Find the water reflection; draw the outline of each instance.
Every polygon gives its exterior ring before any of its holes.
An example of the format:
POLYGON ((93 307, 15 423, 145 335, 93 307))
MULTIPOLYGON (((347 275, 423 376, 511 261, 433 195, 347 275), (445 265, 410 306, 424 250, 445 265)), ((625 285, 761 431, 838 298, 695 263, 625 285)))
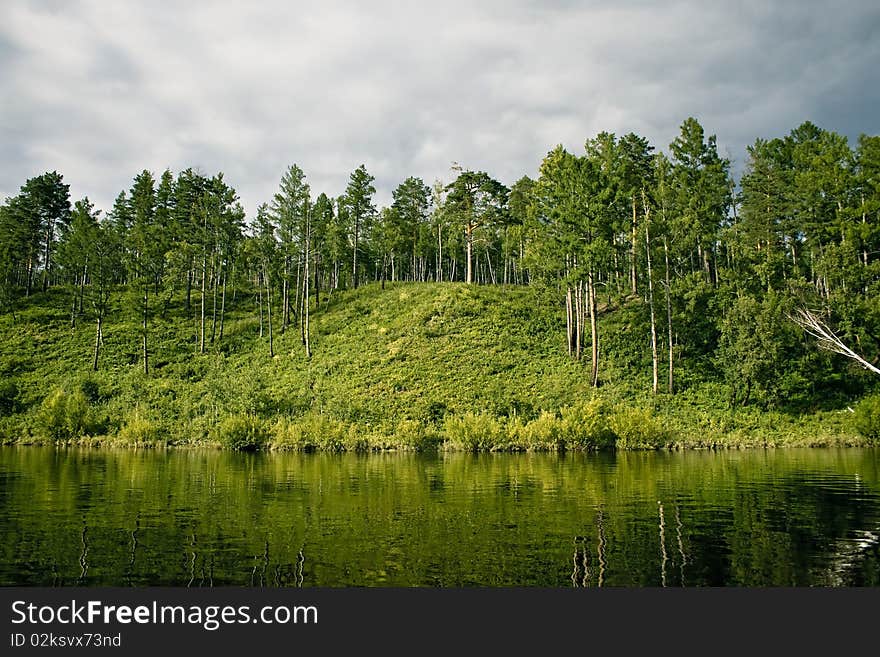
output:
POLYGON ((522 455, 245 455, 204 451, 97 451, 1 448, 0 457, 0 585, 349 586, 621 586, 812 585, 880 585, 880 461, 877 450, 789 450, 682 454, 522 455))

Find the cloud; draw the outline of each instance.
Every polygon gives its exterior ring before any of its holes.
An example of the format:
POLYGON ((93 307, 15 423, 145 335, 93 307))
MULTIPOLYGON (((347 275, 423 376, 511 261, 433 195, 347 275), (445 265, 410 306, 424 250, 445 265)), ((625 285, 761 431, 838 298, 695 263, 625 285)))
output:
POLYGON ((272 196, 287 165, 297 163, 304 169, 314 193, 342 194, 350 172, 362 162, 377 179, 378 203, 389 203, 392 189, 408 175, 449 179, 451 162, 487 171, 509 185, 523 174, 534 175, 544 154, 558 142, 577 152, 597 131, 638 132, 664 151, 687 116, 696 116, 740 166, 753 139, 783 135, 806 119, 850 137, 880 131, 878 78, 880 11, 875 2, 742 2, 722 5, 691 0, 675 2, 459 2, 287 3, 193 2, 114 3, 85 1, 10 3, 0 26, 0 78, 4 91, 0 107, 0 195, 13 195, 26 178, 51 169, 62 171, 75 197, 86 195, 106 210, 139 170, 196 167, 209 175, 221 170, 239 193, 249 214, 272 196))

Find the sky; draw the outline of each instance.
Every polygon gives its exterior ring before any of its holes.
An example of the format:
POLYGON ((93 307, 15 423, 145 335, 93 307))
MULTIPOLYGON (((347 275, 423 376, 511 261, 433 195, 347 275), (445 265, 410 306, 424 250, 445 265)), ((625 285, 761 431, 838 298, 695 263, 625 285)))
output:
POLYGON ((87 195, 104 212, 138 172, 192 167, 209 176, 222 171, 251 218, 260 202, 270 201, 287 166, 296 163, 304 170, 313 193, 343 194, 350 173, 362 163, 375 178, 377 205, 390 204, 392 190, 408 176, 450 182, 453 164, 487 172, 509 186, 523 175, 535 176, 543 156, 558 143, 580 154, 585 140, 603 131, 641 134, 665 152, 685 118, 695 116, 739 172, 754 139, 783 136, 806 119, 855 140, 860 133, 880 134, 880 4, 876 0, 824 2, 810 0, 744 1, 683 0, 675 2, 530 0, 417 2, 165 1, 5 0, 0 31, 0 199, 15 194, 27 178, 57 169, 71 187, 72 201, 87 195))

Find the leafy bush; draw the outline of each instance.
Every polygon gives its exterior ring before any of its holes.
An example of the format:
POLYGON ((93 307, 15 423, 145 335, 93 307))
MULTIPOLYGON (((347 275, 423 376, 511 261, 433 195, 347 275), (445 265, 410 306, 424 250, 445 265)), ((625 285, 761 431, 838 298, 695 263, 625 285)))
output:
POLYGON ((0 382, 0 416, 5 416, 13 413, 17 410, 19 398, 19 390, 17 384, 13 381, 7 380, 0 382))
POLYGON ((519 433, 522 442, 528 449, 545 450, 564 449, 566 445, 563 421, 554 413, 543 411, 538 417, 530 421, 520 428, 519 433))
POLYGON ((853 422, 857 431, 871 442, 880 442, 880 395, 873 395, 862 399, 856 407, 853 422))
POLYGON ((117 439, 121 442, 132 445, 152 445, 159 441, 161 437, 161 433, 157 424, 142 415, 139 409, 135 409, 129 416, 117 435, 117 439))
POLYGON ((343 451, 347 448, 355 448, 357 441, 350 434, 350 428, 347 424, 320 413, 308 413, 294 422, 285 417, 278 420, 273 427, 271 431, 272 444, 274 448, 304 451, 311 451, 317 449, 329 451, 343 451))
POLYGON ((447 416, 443 426, 447 441, 452 448, 468 451, 478 451, 496 448, 507 443, 507 435, 498 419, 488 414, 476 414, 472 412, 468 412, 461 416, 447 416))
POLYGON ((654 449, 664 446, 667 438, 666 433, 650 412, 644 409, 630 407, 625 405, 617 405, 611 418, 610 427, 617 439, 616 446, 621 449, 654 449))
POLYGON ((250 451, 260 449, 268 442, 269 434, 261 420, 253 416, 247 415, 232 415, 220 422, 215 428, 213 437, 225 447, 236 451, 250 451))
POLYGON ((58 387, 43 400, 35 421, 37 430, 53 440, 68 440, 90 435, 97 435, 106 431, 106 423, 98 420, 85 395, 80 390, 70 394, 58 387))
POLYGON ((436 449, 440 439, 436 432, 417 421, 403 419, 396 425, 394 433, 396 440, 406 447, 419 451, 427 451, 436 449))
POLYGON ((585 402, 580 403, 570 407, 563 407, 560 411, 562 423, 562 435, 565 442, 570 448, 589 449, 601 449, 615 446, 615 433, 610 424, 611 407, 602 399, 597 397, 585 402))

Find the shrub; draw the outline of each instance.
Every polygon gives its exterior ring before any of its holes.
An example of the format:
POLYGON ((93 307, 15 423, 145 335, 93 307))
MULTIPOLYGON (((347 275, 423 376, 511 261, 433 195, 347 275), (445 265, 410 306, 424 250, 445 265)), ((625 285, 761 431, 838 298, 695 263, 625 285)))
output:
POLYGON ((274 448, 307 451, 318 449, 329 451, 342 451, 349 447, 354 447, 356 440, 350 436, 350 426, 323 414, 309 413, 294 421, 285 417, 281 418, 276 422, 271 431, 272 444, 274 448))
POLYGON ((232 415, 221 421, 215 428, 212 436, 225 447, 236 451, 252 451, 262 448, 268 440, 269 434, 260 418, 248 415, 232 415))
POLYGON ((522 443, 529 449, 545 450, 564 449, 566 445, 564 425, 563 421, 554 413, 543 411, 540 415, 520 428, 519 433, 522 443))
POLYGON ((880 395, 871 395, 861 400, 856 407, 853 419, 853 423, 857 431, 871 442, 880 442, 880 395))
POLYGON ((142 415, 137 407, 129 416, 117 435, 117 439, 122 442, 133 445, 150 445, 154 444, 160 440, 161 433, 157 424, 142 415))
POLYGON ((625 405, 618 405, 611 416, 610 427, 617 439, 616 446, 621 449, 654 449, 664 446, 666 442, 666 433, 650 412, 644 409, 630 407, 625 405))
POLYGON ((451 447, 468 451, 474 451, 487 450, 505 444, 507 437, 500 422, 493 416, 486 414, 476 414, 472 412, 468 412, 461 416, 447 416, 443 426, 447 441, 451 447))
POLYGON ((48 395, 43 401, 37 415, 36 422, 37 429, 52 440, 65 440, 78 438, 89 435, 96 435, 106 430, 105 424, 97 419, 85 395, 80 390, 70 394, 59 388, 48 395))
POLYGON ((395 427, 394 436, 397 442, 401 444, 405 447, 419 451, 429 451, 437 448, 440 438, 436 432, 426 427, 420 422, 413 420, 402 419, 395 427))
POLYGON ((596 397, 586 402, 582 402, 570 407, 563 407, 560 412, 562 425, 562 438, 569 447, 583 449, 601 449, 615 446, 615 433, 610 425, 611 408, 603 399, 596 397))
POLYGON ((18 409, 19 392, 18 385, 13 381, 8 380, 0 382, 0 416, 5 416, 13 413, 18 409))
POLYGON ((98 383, 93 379, 84 379, 80 385, 80 390, 88 401, 88 402, 93 404, 99 401, 101 397, 98 383))

